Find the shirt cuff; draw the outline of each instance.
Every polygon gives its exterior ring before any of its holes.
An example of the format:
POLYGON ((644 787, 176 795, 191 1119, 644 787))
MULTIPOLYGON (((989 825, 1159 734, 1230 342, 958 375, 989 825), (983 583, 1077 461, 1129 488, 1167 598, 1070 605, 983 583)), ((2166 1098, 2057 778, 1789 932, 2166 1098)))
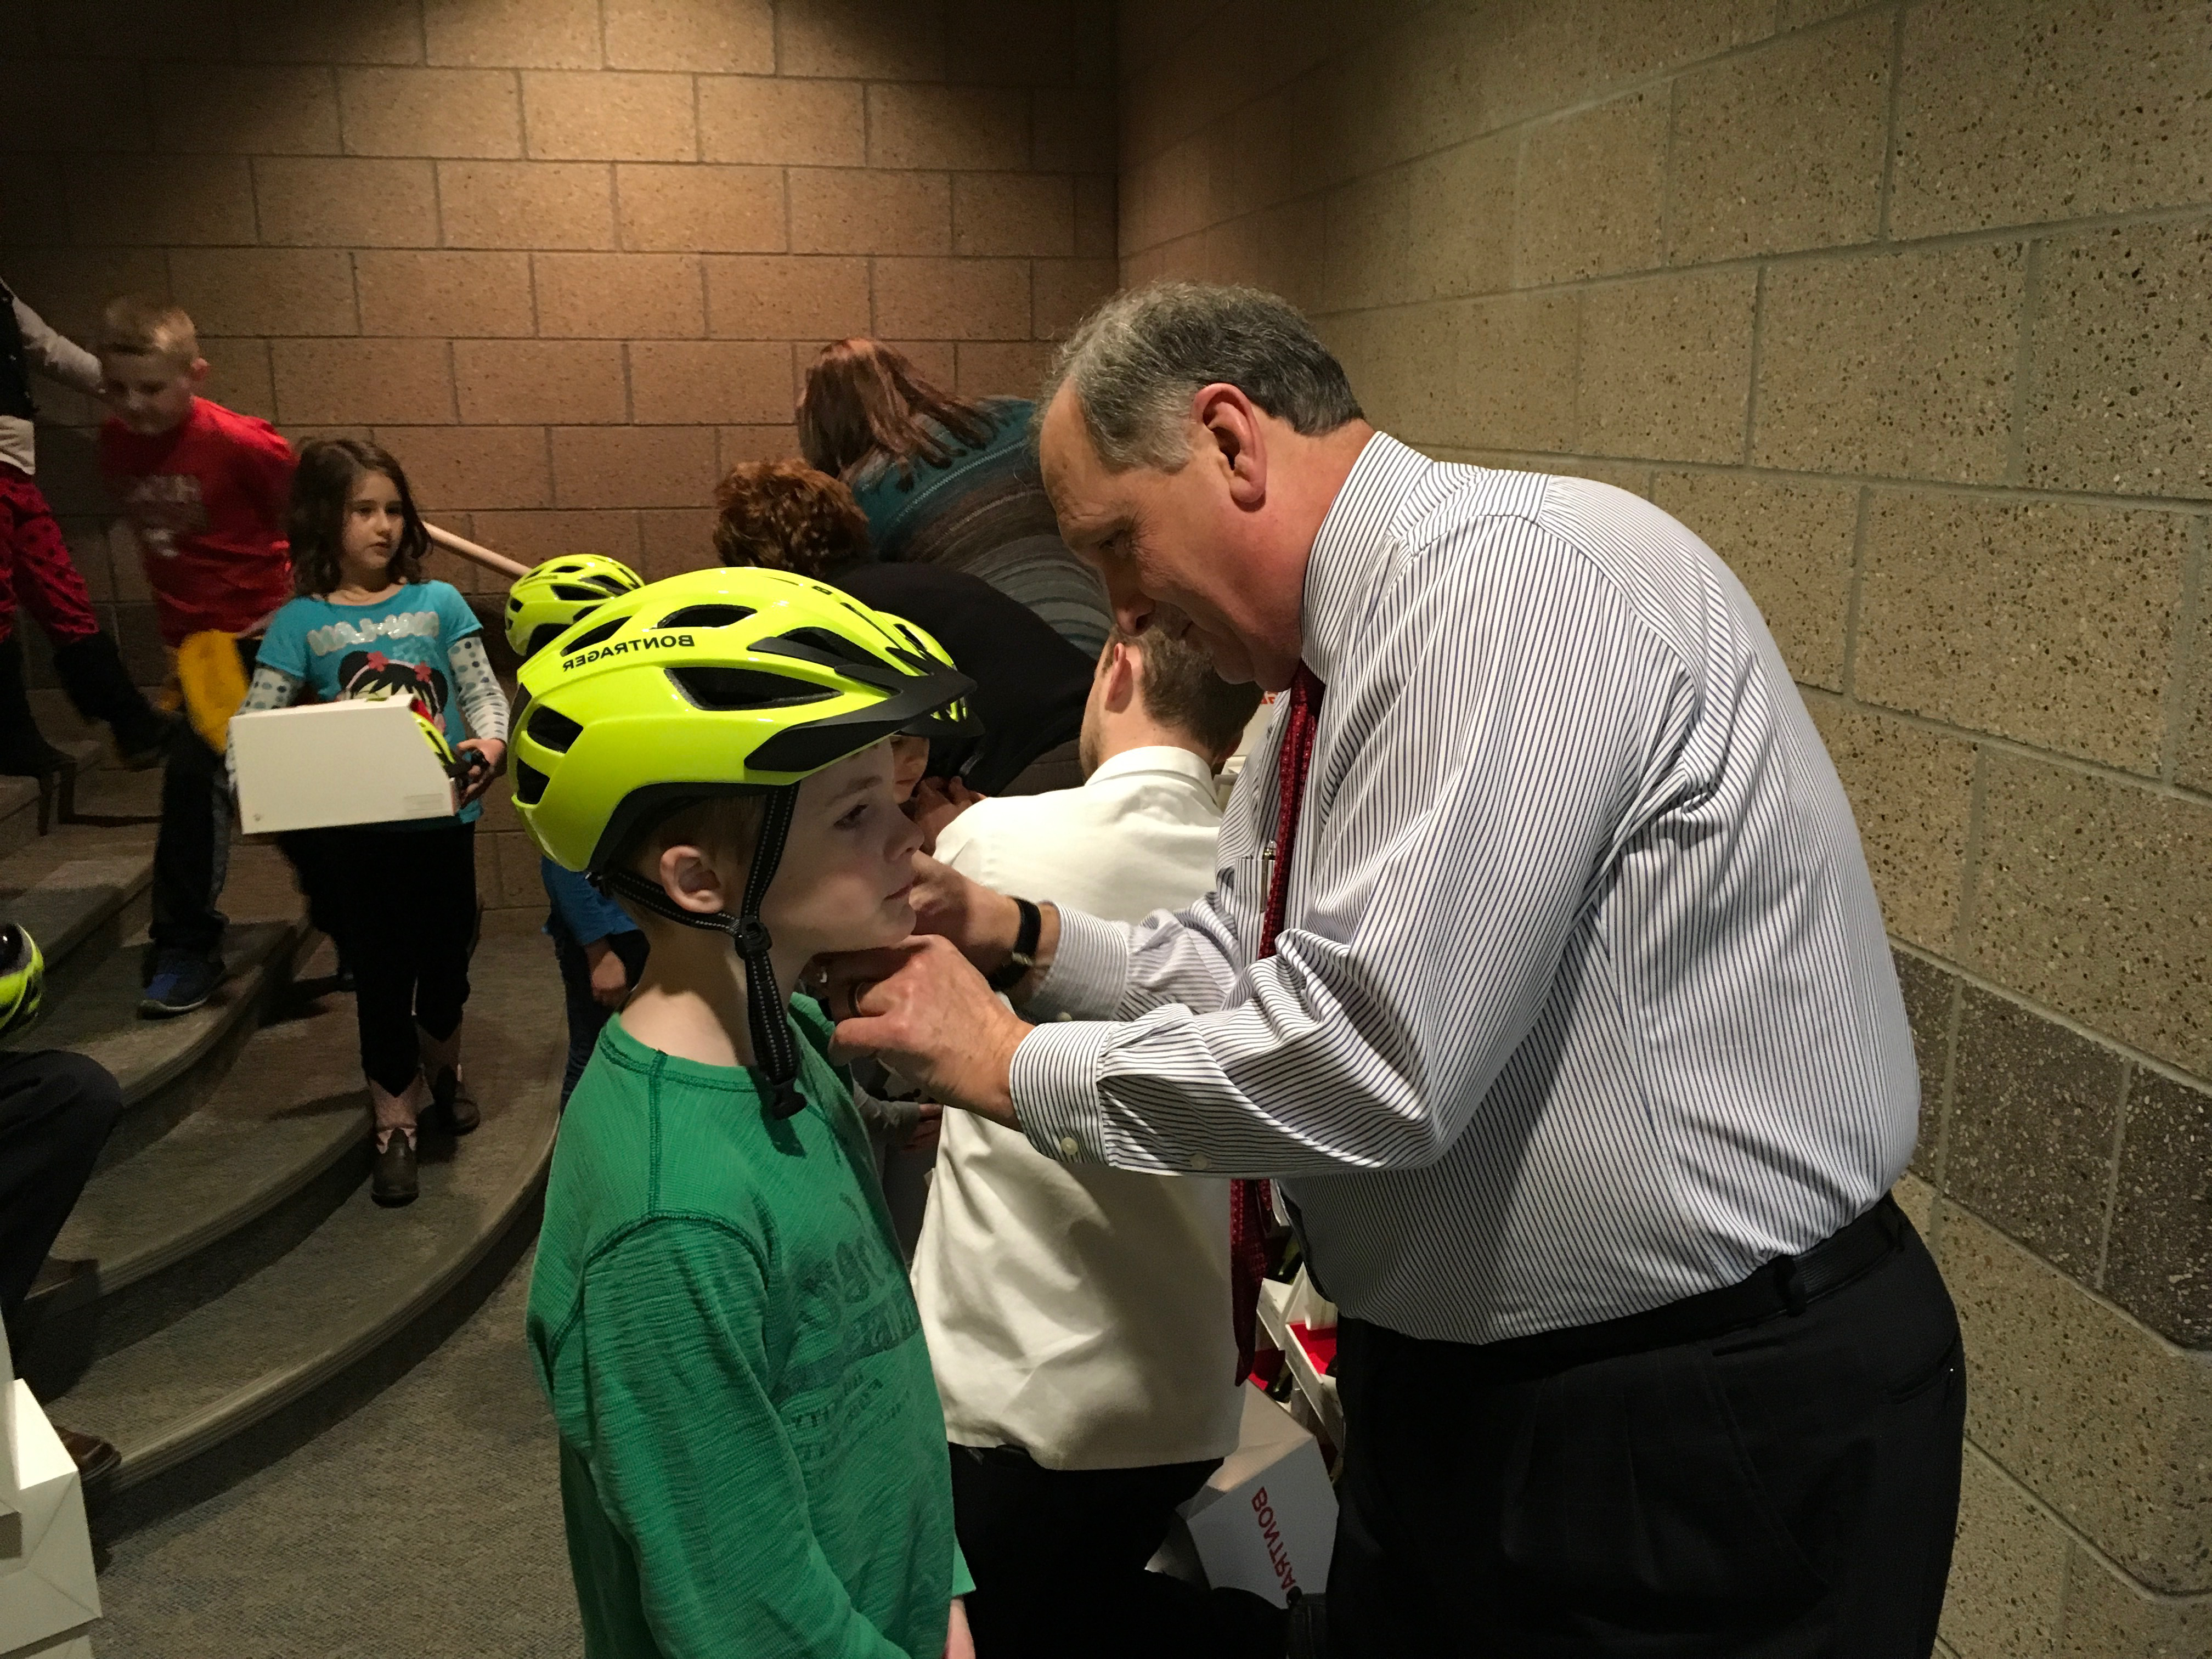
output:
POLYGON ((1053 962, 1040 986, 1020 1011, 1031 1019, 1106 1019, 1118 1012, 1129 977, 1130 952, 1127 934, 1119 925, 1059 906, 1060 933, 1053 962))
POLYGON ((1034 1028, 1018 1045, 1010 1067, 1009 1088, 1021 1130, 1039 1152, 1059 1162, 1105 1163, 1104 1114, 1098 1088, 1103 1055, 1117 1028, 1109 1023, 1077 1021, 1063 1015, 1059 1020, 1034 1028))

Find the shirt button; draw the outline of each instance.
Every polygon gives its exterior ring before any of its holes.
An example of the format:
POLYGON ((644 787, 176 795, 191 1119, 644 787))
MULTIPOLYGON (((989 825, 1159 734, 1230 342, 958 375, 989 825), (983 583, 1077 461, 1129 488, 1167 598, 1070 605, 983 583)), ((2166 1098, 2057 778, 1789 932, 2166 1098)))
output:
POLYGON ((1075 1137, 1069 1135, 1062 1137, 1059 1143, 1060 1148, 1063 1154, 1072 1157, 1079 1153, 1080 1150, 1080 1144, 1075 1137))
POLYGON ((1203 1170, 1210 1167, 1210 1158, 1204 1152, 1194 1152, 1189 1157, 1188 1163, 1190 1168, 1195 1170, 1203 1170))
POLYGON ((1063 1011, 1055 1017, 1057 1021, 1063 1022, 1072 1021, 1074 1018, 1071 1012, 1063 1011))

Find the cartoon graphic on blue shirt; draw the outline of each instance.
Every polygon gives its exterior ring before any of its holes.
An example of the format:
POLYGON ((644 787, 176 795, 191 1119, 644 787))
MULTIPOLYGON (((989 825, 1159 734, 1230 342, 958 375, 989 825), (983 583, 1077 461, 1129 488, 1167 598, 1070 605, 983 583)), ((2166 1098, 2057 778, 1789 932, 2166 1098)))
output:
MULTIPOLYGON (((412 699, 444 727, 449 743, 458 745, 468 734, 452 690, 453 670, 447 652, 458 641, 481 632, 481 624, 458 589, 441 580, 409 584, 385 600, 368 605, 339 605, 319 598, 301 597, 288 603, 272 617, 258 654, 259 662, 303 682, 323 701, 412 699)), ((472 802, 458 815, 465 823, 481 816, 481 804, 472 802)))

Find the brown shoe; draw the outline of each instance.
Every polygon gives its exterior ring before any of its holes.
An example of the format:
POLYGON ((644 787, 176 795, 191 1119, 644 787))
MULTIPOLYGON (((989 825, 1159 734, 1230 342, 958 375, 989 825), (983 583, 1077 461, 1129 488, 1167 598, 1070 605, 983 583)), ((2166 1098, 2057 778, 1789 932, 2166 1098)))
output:
POLYGON ((380 1206, 395 1207, 412 1203, 419 1194, 416 1148, 411 1130, 395 1127, 384 1148, 374 1153, 371 1191, 373 1200, 380 1206))
POLYGON ((478 1127, 481 1121, 481 1110, 455 1067, 443 1068, 431 1082, 432 1106, 425 1116, 431 1124, 455 1136, 467 1135, 478 1127))
POLYGON ((113 1473, 119 1465, 121 1455, 115 1446, 103 1438, 54 1424, 55 1432, 77 1468, 82 1485, 88 1487, 113 1473))

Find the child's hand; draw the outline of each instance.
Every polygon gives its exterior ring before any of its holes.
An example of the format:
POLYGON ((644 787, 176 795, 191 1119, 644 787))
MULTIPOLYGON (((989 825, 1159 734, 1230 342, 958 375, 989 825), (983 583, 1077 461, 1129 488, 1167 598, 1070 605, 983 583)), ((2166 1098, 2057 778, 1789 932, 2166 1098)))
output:
POLYGON ((478 799, 487 792, 499 775, 506 748, 505 744, 496 739, 471 738, 456 745, 457 750, 480 757, 483 764, 471 767, 457 805, 457 810, 478 799))
POLYGON ((933 853, 938 836, 945 827, 966 809, 986 798, 969 788, 963 780, 957 778, 924 779, 915 790, 908 806, 908 814, 923 832, 923 852, 933 853))
POLYGON ((908 1153, 922 1152, 936 1146, 939 1140, 945 1108, 939 1103, 925 1100, 917 1103, 920 1116, 901 1149, 908 1153))
POLYGON ((950 1617, 944 1659, 975 1659, 975 1651, 965 1617, 963 1602, 961 1598, 954 1598, 950 1604, 950 1617))
POLYGON ((590 968, 590 984, 593 1000, 608 1008, 618 1008, 625 1000, 629 988, 626 965, 604 938, 583 946, 590 968))

